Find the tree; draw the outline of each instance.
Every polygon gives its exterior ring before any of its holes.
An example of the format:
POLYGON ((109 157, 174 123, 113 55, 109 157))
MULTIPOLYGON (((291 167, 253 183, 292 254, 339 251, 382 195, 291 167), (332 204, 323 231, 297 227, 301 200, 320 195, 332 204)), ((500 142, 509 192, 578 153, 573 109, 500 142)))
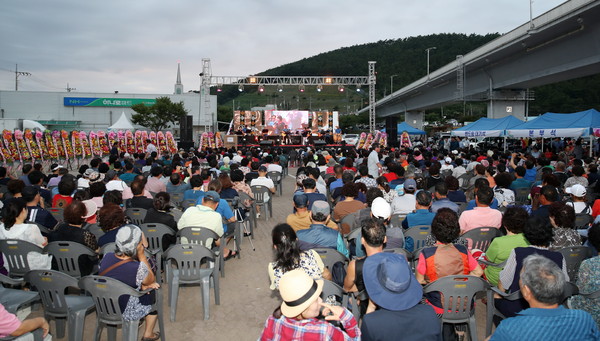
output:
POLYGON ((188 111, 184 107, 183 102, 174 103, 167 97, 158 97, 154 105, 147 106, 144 104, 136 104, 131 107, 137 114, 132 114, 132 122, 135 124, 141 125, 155 131, 163 130, 171 124, 178 123, 181 117, 187 115, 188 111))

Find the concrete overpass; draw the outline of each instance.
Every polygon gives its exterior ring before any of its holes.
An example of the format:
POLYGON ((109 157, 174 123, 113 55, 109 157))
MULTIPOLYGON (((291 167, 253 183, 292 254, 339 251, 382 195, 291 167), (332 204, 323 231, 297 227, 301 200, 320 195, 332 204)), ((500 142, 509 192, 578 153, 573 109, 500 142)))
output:
POLYGON ((393 133, 390 129, 395 127, 398 115, 404 113, 406 122, 420 129, 423 124, 423 111, 451 103, 466 101, 488 101, 488 118, 499 118, 511 114, 517 117, 525 117, 526 101, 533 98, 528 88, 600 73, 600 0, 570 0, 492 41, 463 56, 422 78, 383 98, 375 103, 377 117, 386 117, 387 131, 393 133))

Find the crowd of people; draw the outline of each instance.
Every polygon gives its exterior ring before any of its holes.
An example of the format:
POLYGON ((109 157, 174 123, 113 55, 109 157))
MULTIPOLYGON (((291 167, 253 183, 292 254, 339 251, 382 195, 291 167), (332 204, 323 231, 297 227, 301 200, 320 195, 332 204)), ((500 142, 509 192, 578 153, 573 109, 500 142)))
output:
MULTIPOLYGON (((230 241, 233 235, 232 223, 255 213, 258 219, 270 212, 249 209, 254 198, 252 186, 266 186, 265 202, 273 199, 278 191, 269 173, 295 169, 295 188, 285 222, 277 223, 271 234, 275 257, 266 267, 271 289, 278 291, 283 302, 267 320, 260 340, 284 339, 395 340, 400 333, 408 340, 438 340, 464 337, 465 328, 439 324, 444 309, 439 293, 424 293, 423 286, 450 275, 478 276, 505 293, 521 290, 523 299, 511 302, 498 297, 492 303, 507 318, 499 324, 491 339, 509 339, 527 325, 532 336, 538 328, 548 335, 577 335, 579 340, 599 338, 600 309, 599 300, 576 295, 567 302, 572 309, 562 309, 565 282, 571 280, 586 294, 600 289, 600 257, 592 257, 582 262, 576 280, 570 278, 566 260, 558 250, 566 247, 586 245, 597 256, 600 249, 600 224, 592 223, 600 213, 600 201, 594 201, 596 192, 600 194, 596 158, 578 158, 560 149, 550 154, 533 153, 529 148, 518 153, 424 145, 413 148, 383 148, 375 143, 370 150, 297 148, 284 153, 283 149, 231 148, 158 155, 156 151, 141 154, 113 153, 107 160, 93 159, 75 172, 55 163, 45 173, 42 164, 24 165, 19 175, 0 167, 0 193, 3 205, 0 239, 20 239, 42 247, 53 241, 75 241, 98 253, 109 243, 115 243, 116 250, 99 258, 80 258, 82 276, 92 273, 97 266, 101 274, 118 279, 139 290, 158 288, 156 265, 143 251, 149 245, 142 231, 126 213, 128 208, 146 209, 145 223, 163 223, 175 232, 188 226, 204 226, 225 237, 223 259, 230 260, 240 252, 230 241), (321 300, 325 280, 335 282, 354 297, 350 304, 358 306, 358 317, 334 300, 321 300), (465 234, 482 227, 497 229, 501 236, 494 239, 486 250, 476 250, 465 234), (335 249, 350 261, 347 265, 326 267, 316 248, 335 249), (410 236, 410 229, 427 227, 428 234, 423 246, 410 236), (242 206, 229 205, 243 194, 242 206), (555 320, 564 318, 559 331, 555 320)), ((151 308, 152 294, 122 305, 124 319, 147 318, 142 340, 157 340, 161 335, 154 331, 156 318, 151 308)), ((29 254, 31 269, 57 268, 50 254, 29 254)), ((169 235, 162 240, 164 250, 178 241, 169 235)))
POLYGON ((516 153, 497 150, 476 150, 468 146, 421 145, 415 148, 383 148, 375 144, 368 152, 349 149, 296 150, 289 161, 296 165, 296 186, 290 214, 285 223, 279 224, 273 230, 273 246, 276 251, 275 261, 267 266, 272 289, 279 289, 283 303, 267 321, 261 340, 272 340, 274 333, 297 335, 317 333, 335 335, 332 340, 395 340, 399 338, 409 340, 464 339, 466 330, 464 326, 441 325, 439 319, 444 313, 443 301, 439 292, 424 293, 422 287, 446 276, 465 275, 479 277, 506 294, 520 291, 522 298, 511 302, 498 295, 491 304, 507 319, 495 322, 498 330, 490 338, 494 340, 523 339, 564 339, 599 340, 600 311, 598 299, 577 295, 565 301, 567 281, 577 284, 583 294, 600 290, 600 239, 600 223, 593 222, 600 213, 600 200, 594 200, 600 191, 596 159, 578 157, 568 145, 542 155, 533 144, 516 153), (355 298, 351 303, 359 306, 360 329, 355 328, 357 322, 347 319, 349 311, 332 313, 313 290, 310 296, 299 289, 296 296, 287 299, 288 275, 298 276, 299 269, 317 292, 321 290, 320 281, 334 281, 355 298), (314 248, 336 249, 350 260, 343 272, 325 267, 314 248), (498 234, 484 250, 475 249, 468 233, 480 228, 497 229, 498 234), (586 246, 594 256, 578 264, 568 264, 560 249, 586 246), (424 246, 418 247, 412 237, 405 237, 413 227, 429 229, 424 246), (284 308, 290 301, 303 303, 306 309, 286 313, 284 308), (326 307, 320 316, 314 316, 314 303, 326 307), (567 267, 580 267, 575 278, 568 278, 573 271, 567 267), (337 320, 338 331, 331 332, 331 319, 337 320))

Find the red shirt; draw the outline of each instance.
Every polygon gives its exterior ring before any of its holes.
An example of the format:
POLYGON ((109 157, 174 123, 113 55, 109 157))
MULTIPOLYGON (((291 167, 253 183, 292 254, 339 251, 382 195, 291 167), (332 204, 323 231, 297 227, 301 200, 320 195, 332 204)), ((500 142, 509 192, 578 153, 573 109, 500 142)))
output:
POLYGON ((260 341, 277 340, 330 340, 335 341, 340 340, 360 340, 360 330, 354 317, 346 308, 340 317, 340 321, 346 331, 345 332, 326 321, 314 318, 302 320, 291 319, 284 316, 277 318, 270 316, 267 321, 260 337, 260 341))

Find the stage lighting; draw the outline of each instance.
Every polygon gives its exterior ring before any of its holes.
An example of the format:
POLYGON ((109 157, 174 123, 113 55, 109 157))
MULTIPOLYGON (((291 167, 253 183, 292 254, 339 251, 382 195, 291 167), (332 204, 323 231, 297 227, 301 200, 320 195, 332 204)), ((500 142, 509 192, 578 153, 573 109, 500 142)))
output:
POLYGON ((340 85, 338 87, 338 91, 340 92, 344 92, 345 90, 344 86, 340 85))
POLYGON ((299 87, 299 91, 302 92, 306 91, 305 90, 305 86, 304 85, 300 85, 299 87))
POLYGON ((221 92, 222 90, 222 84, 217 84, 217 89, 216 90, 217 92, 221 92))
POLYGON ((262 93, 263 91, 264 93, 264 89, 265 90, 263 85, 259 85, 258 90, 258 91, 262 93))
POLYGON ((324 79, 324 82, 327 84, 332 84, 333 80, 332 78, 328 77, 324 79))
POLYGON ((243 84, 240 84, 238 87, 238 91, 241 92, 243 92, 244 88, 243 84))
POLYGON ((279 92, 283 92, 283 88, 282 85, 278 85, 277 87, 277 91, 279 92))
POLYGON ((323 86, 322 85, 318 85, 317 88, 317 92, 321 92, 323 88, 323 86))
POLYGON ((249 83, 253 83, 252 84, 257 82, 257 81, 256 77, 249 77, 249 83))
POLYGON ((356 90, 358 92, 362 91, 361 90, 361 85, 359 85, 361 84, 357 85, 356 90))

